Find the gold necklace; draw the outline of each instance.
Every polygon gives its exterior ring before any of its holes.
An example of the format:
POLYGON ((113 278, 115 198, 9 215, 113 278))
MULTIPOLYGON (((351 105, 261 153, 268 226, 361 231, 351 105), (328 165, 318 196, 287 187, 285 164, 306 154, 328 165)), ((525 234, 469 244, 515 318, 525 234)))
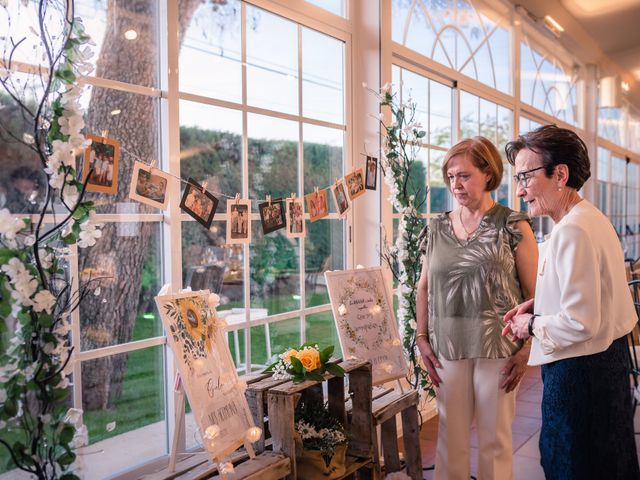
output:
MULTIPOLYGON (((474 230, 470 231, 467 229, 462 219, 462 211, 463 207, 461 205, 459 213, 459 217, 460 223, 468 238, 476 231, 479 225, 479 223, 474 230)), ((495 199, 489 209, 487 209, 487 211, 491 210, 495 205, 496 204, 495 199)))
POLYGON ((468 231, 462 219, 462 205, 460 208, 459 214, 459 218, 461 225, 463 229, 467 235, 467 239, 468 238, 472 235, 475 230, 471 231, 470 233, 469 229, 468 231))

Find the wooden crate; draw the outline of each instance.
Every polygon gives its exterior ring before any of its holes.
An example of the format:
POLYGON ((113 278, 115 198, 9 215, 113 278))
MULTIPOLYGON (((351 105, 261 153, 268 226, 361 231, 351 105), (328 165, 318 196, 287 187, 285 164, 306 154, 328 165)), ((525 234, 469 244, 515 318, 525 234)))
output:
MULTIPOLYGON (((351 405, 351 413, 348 421, 345 400, 345 379, 327 374, 328 406, 330 413, 338 419, 346 428, 349 440, 347 452, 347 472, 343 478, 358 472, 361 478, 371 478, 374 474, 373 461, 372 424, 372 385, 371 366, 369 362, 350 360, 340 364, 347 374, 349 381, 349 394, 351 405)), ((322 382, 309 381, 298 384, 287 382, 268 389, 268 407, 269 427, 274 452, 282 453, 291 459, 291 474, 285 478, 289 480, 296 480, 296 457, 294 415, 295 408, 302 396, 322 397, 322 382)))
MULTIPOLYGON (((414 480, 421 480, 423 476, 419 433, 418 408, 419 397, 417 390, 409 390, 408 392, 394 391, 373 401, 373 420, 376 427, 380 424, 381 432, 382 449, 386 474, 402 470, 399 453, 396 417, 401 415, 406 474, 414 480)), ((376 432, 374 426, 374 457, 376 461, 376 473, 380 475, 381 471, 379 460, 379 455, 376 432)))

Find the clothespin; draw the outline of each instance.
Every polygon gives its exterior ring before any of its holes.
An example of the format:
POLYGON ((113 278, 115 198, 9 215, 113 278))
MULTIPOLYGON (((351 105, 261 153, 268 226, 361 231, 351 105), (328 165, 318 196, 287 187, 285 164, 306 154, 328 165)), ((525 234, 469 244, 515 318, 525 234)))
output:
POLYGON ((151 161, 150 166, 150 170, 152 171, 156 168, 157 162, 158 161, 154 159, 152 160, 151 161))
POLYGON ((240 200, 240 194, 238 193, 236 193, 235 198, 235 204, 238 205, 240 200))
POLYGON ((319 193, 319 189, 316 185, 314 188, 315 199, 317 200, 319 193))
POLYGON ((202 192, 204 193, 206 190, 206 186, 207 188, 208 182, 206 181, 204 181, 202 185, 202 192))
POLYGON ((297 199, 296 198, 296 193, 291 193, 291 197, 289 197, 293 200, 297 199))
POLYGON ((272 200, 271 195, 268 194, 266 197, 269 207, 271 207, 272 204, 272 200))
POLYGON ((110 130, 102 130, 101 133, 101 143, 105 143, 105 138, 108 137, 109 131, 110 130))
POLYGON ((337 185, 339 180, 338 177, 335 177, 334 185, 337 185))

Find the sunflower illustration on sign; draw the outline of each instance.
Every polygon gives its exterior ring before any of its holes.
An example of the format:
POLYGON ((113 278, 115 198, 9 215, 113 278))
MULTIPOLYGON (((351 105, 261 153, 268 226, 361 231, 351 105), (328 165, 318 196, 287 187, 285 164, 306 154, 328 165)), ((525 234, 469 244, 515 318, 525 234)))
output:
POLYGON ((203 320, 200 308, 192 299, 188 298, 179 303, 182 323, 184 324, 186 331, 193 340, 197 341, 201 341, 207 330, 206 324, 203 320))
POLYGON ((207 304, 206 297, 198 296, 178 298, 171 302, 164 305, 165 314, 171 319, 170 332, 175 342, 183 345, 183 358, 188 367, 192 370, 192 361, 197 359, 206 357, 208 353, 212 352, 220 326, 215 311, 207 304))

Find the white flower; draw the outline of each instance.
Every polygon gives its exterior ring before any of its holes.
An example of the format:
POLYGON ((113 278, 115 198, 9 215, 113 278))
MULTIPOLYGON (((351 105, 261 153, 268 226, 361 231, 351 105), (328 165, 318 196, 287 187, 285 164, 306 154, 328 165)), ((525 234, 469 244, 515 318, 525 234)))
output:
POLYGON ((96 244, 96 240, 102 236, 102 231, 98 229, 103 225, 95 221, 96 215, 95 211, 91 211, 88 219, 80 225, 81 231, 79 237, 78 247, 85 248, 96 244))
POLYGON ((50 314, 52 310, 56 303, 56 298, 51 294, 49 290, 43 289, 37 293, 33 298, 33 307, 34 311, 39 312, 45 311, 50 314))
POLYGON ((380 90, 380 93, 384 95, 391 92, 392 84, 393 83, 388 82, 384 84, 380 90))
POLYGON ((81 420, 83 414, 83 410, 81 409, 73 408, 69 408, 69 409, 66 414, 64 420, 64 422, 75 425, 81 420))
POLYGON ((88 432, 87 426, 83 424, 79 427, 77 427, 72 442, 72 448, 79 448, 88 445, 89 441, 88 432))
POLYGON ((216 294, 214 293, 210 293, 208 297, 208 303, 211 308, 213 308, 217 307, 220 303, 220 297, 216 294))
POLYGON ((18 233, 26 227, 26 224, 23 219, 16 217, 10 213, 9 209, 0 209, 0 235, 4 236, 4 238, 10 241, 13 241, 18 233))

